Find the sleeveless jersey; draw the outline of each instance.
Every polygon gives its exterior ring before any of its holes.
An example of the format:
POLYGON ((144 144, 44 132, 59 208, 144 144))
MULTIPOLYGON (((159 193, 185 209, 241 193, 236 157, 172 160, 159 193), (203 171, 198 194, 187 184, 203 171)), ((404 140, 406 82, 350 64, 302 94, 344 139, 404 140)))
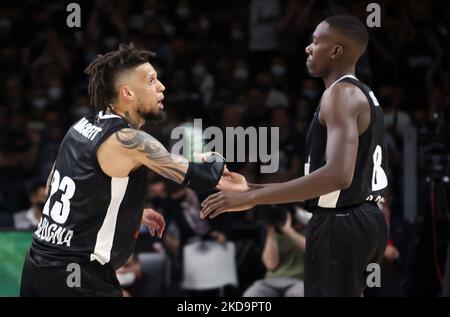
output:
MULTIPOLYGON (((353 179, 349 188, 332 192, 306 202, 306 207, 312 210, 318 207, 325 208, 336 208, 347 207, 357 205, 367 201, 378 201, 382 199, 381 194, 388 184, 385 169, 386 164, 384 140, 384 123, 382 110, 374 94, 370 88, 351 75, 346 75, 337 80, 333 85, 339 82, 346 82, 357 86, 364 94, 367 98, 370 106, 370 122, 368 127, 359 137, 358 147, 355 167, 353 179)), ((319 122, 320 104, 317 108, 307 134, 305 166, 305 176, 325 165, 326 159, 327 128, 319 122)))
POLYGON ((142 166, 125 178, 116 178, 106 175, 100 167, 97 158, 97 151, 102 142, 113 133, 123 128, 131 128, 122 117, 112 114, 103 115, 101 112, 81 119, 70 128, 64 138, 58 151, 51 186, 38 228, 34 233, 30 255, 37 264, 43 266, 53 266, 92 261, 97 261, 103 264, 109 263, 114 269, 121 266, 133 252, 144 206, 146 181, 146 167, 142 166))

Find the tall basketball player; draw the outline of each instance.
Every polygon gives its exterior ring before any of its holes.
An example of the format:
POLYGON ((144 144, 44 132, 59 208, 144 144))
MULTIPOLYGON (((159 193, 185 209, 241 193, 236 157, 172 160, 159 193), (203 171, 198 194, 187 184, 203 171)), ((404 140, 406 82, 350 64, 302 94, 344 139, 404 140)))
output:
POLYGON ((384 125, 381 107, 372 91, 355 77, 355 65, 368 46, 368 32, 364 25, 356 18, 349 16, 334 16, 326 19, 318 25, 313 34, 312 43, 305 49, 308 56, 306 65, 311 76, 323 78, 326 89, 317 108, 307 136, 305 176, 284 183, 261 185, 246 184, 244 176, 226 171, 227 177, 220 183, 235 191, 225 190, 210 196, 203 202, 202 217, 214 217, 223 212, 245 210, 257 205, 285 203, 304 201, 313 215, 308 228, 305 267, 305 296, 361 296, 366 283, 367 265, 381 261, 387 241, 387 228, 383 215, 375 203, 383 198, 381 194, 388 184, 386 175, 383 143, 384 125))
POLYGON ((89 92, 91 101, 97 113, 81 119, 69 129, 60 146, 50 179, 48 196, 38 228, 34 234, 32 244, 23 269, 21 287, 21 296, 121 296, 122 292, 114 271, 127 260, 134 249, 137 231, 142 221, 161 235, 165 225, 163 217, 150 209, 143 212, 145 196, 147 168, 152 170, 169 179, 186 185, 200 192, 214 189, 223 173, 224 159, 214 153, 201 163, 192 163, 179 156, 171 155, 160 142, 140 129, 146 121, 160 120, 164 117, 163 102, 165 86, 158 80, 156 71, 149 62, 154 53, 137 49, 131 44, 120 46, 118 50, 96 58, 85 71, 90 75, 89 92), (73 276, 71 281, 68 275, 75 272, 78 267, 79 279, 73 276))

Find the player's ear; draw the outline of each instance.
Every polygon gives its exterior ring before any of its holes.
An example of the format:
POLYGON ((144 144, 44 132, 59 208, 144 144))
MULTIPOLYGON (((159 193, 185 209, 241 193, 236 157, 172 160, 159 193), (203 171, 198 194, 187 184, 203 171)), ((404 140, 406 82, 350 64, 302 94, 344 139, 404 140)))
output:
POLYGON ((125 85, 120 85, 119 88, 119 95, 123 98, 127 100, 129 100, 133 99, 134 95, 133 91, 131 90, 129 86, 125 85))
POLYGON ((333 47, 331 55, 331 59, 336 59, 343 55, 344 49, 343 45, 338 44, 333 47))

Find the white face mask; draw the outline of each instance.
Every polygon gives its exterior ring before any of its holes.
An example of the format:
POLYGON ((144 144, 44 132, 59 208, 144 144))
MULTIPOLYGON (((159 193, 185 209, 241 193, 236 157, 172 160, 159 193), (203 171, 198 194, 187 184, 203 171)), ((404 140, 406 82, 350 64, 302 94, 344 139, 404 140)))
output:
POLYGON ((312 217, 312 213, 308 212, 302 208, 296 207, 295 210, 295 216, 298 221, 303 224, 306 225, 308 224, 312 217))
POLYGON ((132 285, 135 281, 136 280, 136 276, 134 272, 128 272, 126 273, 116 273, 117 278, 121 286, 125 287, 128 286, 132 285))

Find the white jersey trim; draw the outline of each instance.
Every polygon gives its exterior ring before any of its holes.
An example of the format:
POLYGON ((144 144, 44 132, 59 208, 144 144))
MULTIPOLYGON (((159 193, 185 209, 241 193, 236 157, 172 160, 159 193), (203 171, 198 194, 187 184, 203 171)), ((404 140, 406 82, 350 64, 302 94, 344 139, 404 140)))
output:
POLYGON ((337 79, 336 81, 332 83, 328 89, 332 88, 332 87, 340 81, 345 78, 352 78, 358 81, 359 81, 354 75, 348 74, 346 75, 345 75, 337 79))
POLYGON ((341 190, 337 190, 321 196, 319 197, 318 204, 319 207, 328 208, 336 208, 337 203, 340 195, 341 190))
POLYGON ((103 111, 101 111, 98 113, 98 117, 101 119, 117 118, 121 118, 120 116, 113 114, 103 114, 103 111))
POLYGON ((92 261, 96 260, 103 265, 110 261, 111 254, 117 221, 118 212, 126 191, 129 179, 128 177, 124 178, 113 178, 111 180, 111 200, 103 223, 98 233, 94 251, 90 256, 90 260, 92 261))

